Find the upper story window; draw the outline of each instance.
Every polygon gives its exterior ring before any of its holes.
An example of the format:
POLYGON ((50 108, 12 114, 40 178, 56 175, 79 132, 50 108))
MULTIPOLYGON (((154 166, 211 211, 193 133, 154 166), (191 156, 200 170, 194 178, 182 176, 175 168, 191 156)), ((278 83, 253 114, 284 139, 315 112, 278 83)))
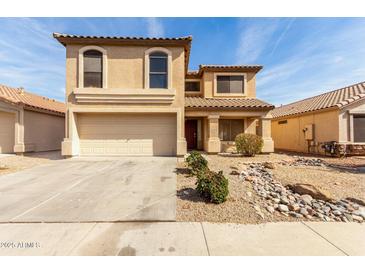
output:
POLYGON ((84 87, 98 88, 102 88, 103 86, 103 55, 100 51, 94 50, 88 50, 83 53, 84 65, 84 87))
POLYGON ((185 84, 185 91, 190 92, 200 92, 200 81, 186 81, 185 84))
POLYGON ((166 53, 162 52, 154 52, 149 55, 149 87, 152 88, 161 88, 165 89, 168 88, 168 56, 166 53))
POLYGON ((222 94, 227 94, 231 93, 240 94, 244 94, 244 76, 240 75, 218 75, 216 79, 217 83, 217 93, 222 94))

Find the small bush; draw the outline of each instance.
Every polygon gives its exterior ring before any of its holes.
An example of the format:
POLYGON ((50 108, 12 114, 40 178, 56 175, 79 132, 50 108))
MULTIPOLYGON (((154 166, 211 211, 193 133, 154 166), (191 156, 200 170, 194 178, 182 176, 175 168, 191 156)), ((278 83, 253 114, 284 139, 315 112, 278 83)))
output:
POLYGON ((222 170, 217 173, 206 169, 205 171, 198 174, 197 182, 196 183, 197 187, 196 188, 198 192, 202 197, 207 198, 211 202, 218 204, 225 202, 229 192, 228 187, 228 180, 224 176, 222 170))
POLYGON ((196 151, 192 151, 188 157, 186 159, 187 164, 190 169, 191 169, 192 173, 192 174, 197 175, 202 172, 206 170, 208 168, 207 166, 208 162, 207 161, 200 153, 196 151))
POLYGON ((260 153, 263 147, 263 141, 261 137, 257 135, 253 134, 240 133, 242 134, 237 135, 235 139, 235 143, 237 152, 246 156, 255 156, 255 154, 260 153))

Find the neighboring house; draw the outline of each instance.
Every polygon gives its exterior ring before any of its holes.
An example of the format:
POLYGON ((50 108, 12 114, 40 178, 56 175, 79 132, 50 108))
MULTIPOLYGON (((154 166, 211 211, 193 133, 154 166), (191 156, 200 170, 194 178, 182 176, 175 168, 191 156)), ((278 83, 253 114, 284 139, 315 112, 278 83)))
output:
POLYGON ((224 151, 232 145, 236 134, 243 132, 257 133, 263 136, 264 142, 263 152, 273 152, 273 144, 270 131, 271 127, 270 112, 273 106, 256 99, 255 78, 256 73, 261 70, 262 66, 200 66, 199 72, 189 72, 188 67, 192 37, 174 38, 97 37, 93 36, 78 36, 54 33, 54 37, 66 48, 66 137, 62 144, 62 152, 64 156, 88 155, 185 155, 188 149, 201 149, 213 154, 224 151))
POLYGON ((0 84, 0 153, 14 153, 21 154, 25 152, 34 152, 56 150, 61 149, 61 143, 64 137, 65 113, 65 104, 54 100, 27 92, 22 88, 11 88, 0 84))
POLYGON ((340 152, 351 154, 361 154, 365 153, 365 82, 363 82, 346 87, 309 98, 276 108, 272 112, 272 134, 275 144, 275 149, 281 149, 302 152, 325 153, 323 146, 326 143, 334 141, 340 152))

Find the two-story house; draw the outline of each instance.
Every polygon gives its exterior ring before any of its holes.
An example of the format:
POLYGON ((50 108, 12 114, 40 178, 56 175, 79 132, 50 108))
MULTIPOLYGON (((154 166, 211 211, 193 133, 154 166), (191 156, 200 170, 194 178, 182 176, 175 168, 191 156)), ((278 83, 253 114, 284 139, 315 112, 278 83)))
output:
POLYGON ((270 111, 274 106, 256 99, 255 76, 262 68, 261 66, 219 66, 201 65, 198 72, 189 72, 188 68, 192 37, 174 38, 147 38, 79 36, 54 33, 54 37, 66 48, 66 137, 62 144, 62 154, 66 156, 87 155, 155 155, 165 156, 186 154, 188 149, 200 149, 212 154, 230 149, 236 135, 241 132, 256 133, 262 136, 264 141, 264 152, 273 152, 273 144, 271 130, 270 111))

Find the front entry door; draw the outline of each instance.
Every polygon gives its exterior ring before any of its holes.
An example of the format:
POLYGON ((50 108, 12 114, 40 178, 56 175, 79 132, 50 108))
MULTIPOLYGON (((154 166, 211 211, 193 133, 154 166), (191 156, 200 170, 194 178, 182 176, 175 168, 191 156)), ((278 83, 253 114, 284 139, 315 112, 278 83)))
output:
POLYGON ((193 149, 197 149, 197 120, 186 120, 185 123, 185 136, 187 143, 187 147, 189 150, 193 149))

